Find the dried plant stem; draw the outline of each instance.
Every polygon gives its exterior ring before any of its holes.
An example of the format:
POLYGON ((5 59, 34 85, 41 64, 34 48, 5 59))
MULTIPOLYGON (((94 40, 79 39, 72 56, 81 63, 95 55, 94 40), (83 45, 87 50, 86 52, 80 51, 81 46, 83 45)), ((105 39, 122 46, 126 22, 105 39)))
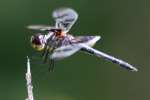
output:
POLYGON ((30 60, 27 55, 27 66, 26 79, 26 83, 28 98, 27 96, 26 100, 34 100, 33 93, 32 88, 33 90, 32 82, 32 78, 30 68, 30 60))

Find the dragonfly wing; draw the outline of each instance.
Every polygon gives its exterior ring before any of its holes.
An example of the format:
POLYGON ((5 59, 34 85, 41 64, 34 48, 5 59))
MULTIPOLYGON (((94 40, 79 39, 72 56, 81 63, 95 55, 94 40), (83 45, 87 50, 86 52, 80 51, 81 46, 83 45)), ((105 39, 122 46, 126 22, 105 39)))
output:
POLYGON ((65 32, 67 33, 76 21, 78 18, 78 14, 76 13, 77 12, 70 8, 60 8, 55 10, 54 10, 52 14, 52 16, 55 20, 56 22, 56 26, 55 24, 56 28, 60 28, 65 32))
POLYGON ((54 50, 53 54, 50 56, 50 59, 60 59, 68 57, 72 55, 81 49, 81 47, 77 46, 74 44, 72 45, 68 45, 60 47, 54 50))
POLYGON ((50 58, 55 59, 60 59, 71 56, 72 55, 81 49, 82 47, 78 45, 82 44, 90 46, 93 46, 100 38, 100 36, 80 36, 78 37, 74 37, 76 38, 69 40, 71 41, 67 41, 67 45, 66 43, 62 43, 65 44, 55 50, 54 51, 53 53, 50 57, 50 58), (69 44, 70 43, 72 44, 69 44))
POLYGON ((28 25, 27 28, 30 29, 34 30, 47 31, 53 29, 55 29, 55 27, 44 25, 28 25))
POLYGON ((87 45, 91 47, 94 46, 94 45, 97 41, 101 39, 101 37, 99 36, 76 36, 78 37, 74 37, 76 38, 71 41, 76 44, 79 43, 85 43, 83 44, 87 45))

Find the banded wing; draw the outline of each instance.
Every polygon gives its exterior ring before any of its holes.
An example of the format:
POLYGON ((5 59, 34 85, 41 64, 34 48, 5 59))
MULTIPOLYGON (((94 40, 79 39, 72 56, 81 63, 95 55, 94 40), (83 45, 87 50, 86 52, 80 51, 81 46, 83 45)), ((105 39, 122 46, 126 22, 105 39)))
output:
POLYGON ((83 44, 89 46, 93 46, 100 38, 100 36, 77 36, 79 37, 75 37, 75 38, 68 41, 68 39, 67 39, 61 42, 63 42, 63 43, 59 48, 55 49, 53 53, 50 57, 50 59, 62 59, 70 56, 74 54, 83 48, 80 46, 79 45, 83 44))
POLYGON ((79 44, 72 44, 74 45, 69 45, 60 47, 55 50, 54 51, 52 55, 50 55, 50 59, 54 59, 57 60, 62 59, 68 57, 72 55, 81 49, 81 47, 77 46, 79 44))
POLYGON ((78 19, 78 15, 73 9, 69 8, 61 8, 54 10, 52 14, 52 16, 55 20, 56 22, 56 26, 55 24, 56 28, 60 28, 66 33, 67 33, 76 21, 78 19))

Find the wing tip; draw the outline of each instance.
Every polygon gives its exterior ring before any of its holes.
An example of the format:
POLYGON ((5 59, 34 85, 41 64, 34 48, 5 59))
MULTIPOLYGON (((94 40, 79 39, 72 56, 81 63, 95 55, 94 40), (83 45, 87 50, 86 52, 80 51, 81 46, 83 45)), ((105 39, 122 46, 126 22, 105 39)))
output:
POLYGON ((53 9, 52 16, 54 18, 56 18, 61 15, 58 15, 59 12, 59 14, 63 12, 63 13, 68 12, 70 12, 74 14, 74 17, 75 15, 77 19, 78 18, 78 14, 77 13, 73 8, 67 7, 62 7, 58 8, 54 10, 53 9))
POLYGON ((32 25, 27 25, 26 28, 28 29, 32 29, 33 28, 32 25))

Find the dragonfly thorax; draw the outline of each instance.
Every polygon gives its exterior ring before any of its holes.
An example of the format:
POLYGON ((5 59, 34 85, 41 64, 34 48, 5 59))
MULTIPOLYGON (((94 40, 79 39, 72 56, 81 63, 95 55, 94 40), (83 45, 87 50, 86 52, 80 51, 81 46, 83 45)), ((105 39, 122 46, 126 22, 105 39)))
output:
POLYGON ((63 29, 51 29, 51 32, 53 32, 55 36, 59 38, 59 37, 63 37, 66 36, 66 33, 61 30, 63 29))

